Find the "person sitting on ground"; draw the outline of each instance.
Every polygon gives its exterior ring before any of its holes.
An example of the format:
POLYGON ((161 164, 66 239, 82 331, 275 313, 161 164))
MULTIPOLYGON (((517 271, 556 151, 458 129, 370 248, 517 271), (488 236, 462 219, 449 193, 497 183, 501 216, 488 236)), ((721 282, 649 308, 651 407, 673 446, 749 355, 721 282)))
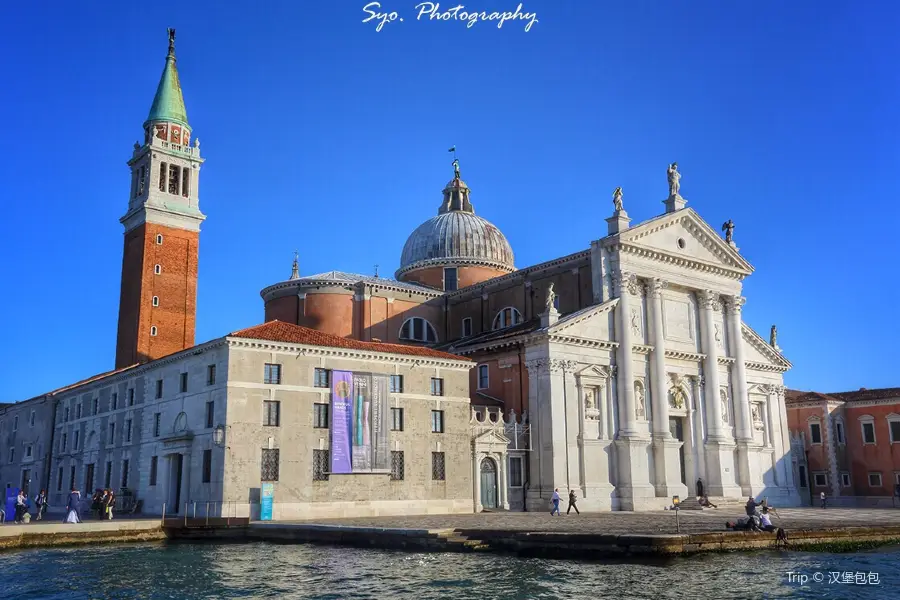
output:
POLYGON ((778 528, 773 525, 769 516, 769 511, 764 508, 761 515, 759 516, 760 522, 760 527, 763 531, 772 532, 777 530, 778 528))
POLYGON ((757 508, 759 505, 752 496, 748 496, 748 500, 745 507, 747 516, 749 517, 755 515, 757 508))
POLYGON ((705 496, 702 496, 699 502, 701 506, 705 507, 716 508, 718 506, 710 502, 708 496, 703 495, 705 496))

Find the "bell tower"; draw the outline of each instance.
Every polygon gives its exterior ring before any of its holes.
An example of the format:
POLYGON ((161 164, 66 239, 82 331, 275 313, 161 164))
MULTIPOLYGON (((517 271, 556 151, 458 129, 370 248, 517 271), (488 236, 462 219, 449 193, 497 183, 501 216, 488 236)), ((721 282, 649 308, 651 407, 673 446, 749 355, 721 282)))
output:
POLYGON ((125 230, 115 368, 149 361, 194 346, 200 224, 206 218, 199 209, 199 172, 201 164, 199 139, 191 140, 192 131, 188 121, 176 65, 174 29, 168 29, 169 43, 165 64, 147 120, 143 123, 143 144, 135 142, 132 157, 127 163, 131 170, 131 185, 127 212, 120 220, 125 230))

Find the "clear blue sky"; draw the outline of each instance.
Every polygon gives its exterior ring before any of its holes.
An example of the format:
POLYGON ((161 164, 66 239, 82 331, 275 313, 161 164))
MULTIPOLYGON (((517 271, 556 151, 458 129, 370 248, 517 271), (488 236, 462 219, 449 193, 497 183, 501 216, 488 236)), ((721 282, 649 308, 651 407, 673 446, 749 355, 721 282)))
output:
MULTIPOLYGON (((452 175, 447 149, 455 143, 477 212, 503 229, 522 267, 580 250, 605 233, 612 188, 623 186, 627 211, 637 222, 659 214, 666 191, 665 166, 676 159, 683 173, 682 193, 712 226, 734 219, 736 241, 757 272, 745 281, 745 320, 763 335, 777 322, 780 343, 795 367, 785 378, 790 387, 828 391, 899 385, 897 339, 899 177, 897 58, 900 54, 897 5, 889 2, 614 2, 530 1, 523 8, 537 12, 539 21, 527 34, 522 25, 416 21, 416 0, 382 2, 405 18, 379 31, 362 21, 364 0, 310 2, 12 3, 5 11, 7 25, 1 38, 0 180, 4 233, 0 238, 0 400, 20 400, 113 367, 123 234, 119 219, 127 207, 131 146, 139 137, 164 63, 167 27, 177 27, 178 64, 190 121, 207 159, 201 174, 201 207, 208 216, 201 238, 197 341, 204 341, 264 320, 260 288, 288 277, 293 250, 298 249, 304 275, 327 270, 393 273, 406 235, 437 211, 442 186, 452 175)), ((467 9, 514 10, 517 0, 472 0, 467 9)))

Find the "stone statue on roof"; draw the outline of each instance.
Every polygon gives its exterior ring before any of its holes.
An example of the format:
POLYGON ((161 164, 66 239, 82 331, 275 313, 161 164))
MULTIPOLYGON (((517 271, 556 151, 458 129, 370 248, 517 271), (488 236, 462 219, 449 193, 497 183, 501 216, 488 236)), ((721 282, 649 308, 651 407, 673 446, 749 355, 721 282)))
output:
POLYGON ((725 232, 725 241, 730 244, 733 243, 733 233, 735 225, 730 219, 722 225, 722 231, 725 232))
POLYGON ((680 187, 680 181, 681 175, 677 169, 678 167, 677 162, 674 162, 669 165, 667 172, 668 183, 669 187, 669 194, 670 198, 679 197, 680 187))
POLYGON ((614 191, 613 197, 614 209, 617 213, 624 210, 623 206, 622 191, 622 187, 617 187, 614 191))
POLYGON ((547 291, 546 304, 546 309, 547 313, 555 311, 555 303, 556 295, 554 291, 554 285, 551 281, 547 291))
POLYGON ((772 324, 770 332, 770 344, 773 348, 777 348, 777 327, 772 324))
POLYGON ((454 168, 454 175, 455 179, 460 179, 460 172, 459 163, 458 159, 454 158, 452 165, 454 168))

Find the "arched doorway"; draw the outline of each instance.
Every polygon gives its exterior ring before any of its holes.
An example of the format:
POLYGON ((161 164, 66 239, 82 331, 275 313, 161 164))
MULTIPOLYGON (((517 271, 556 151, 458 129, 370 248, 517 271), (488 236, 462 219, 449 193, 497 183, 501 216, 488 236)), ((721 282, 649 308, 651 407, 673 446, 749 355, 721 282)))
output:
POLYGON ((481 504, 483 508, 498 508, 497 499, 498 495, 497 491, 497 466, 493 459, 486 458, 481 462, 480 475, 481 504))

